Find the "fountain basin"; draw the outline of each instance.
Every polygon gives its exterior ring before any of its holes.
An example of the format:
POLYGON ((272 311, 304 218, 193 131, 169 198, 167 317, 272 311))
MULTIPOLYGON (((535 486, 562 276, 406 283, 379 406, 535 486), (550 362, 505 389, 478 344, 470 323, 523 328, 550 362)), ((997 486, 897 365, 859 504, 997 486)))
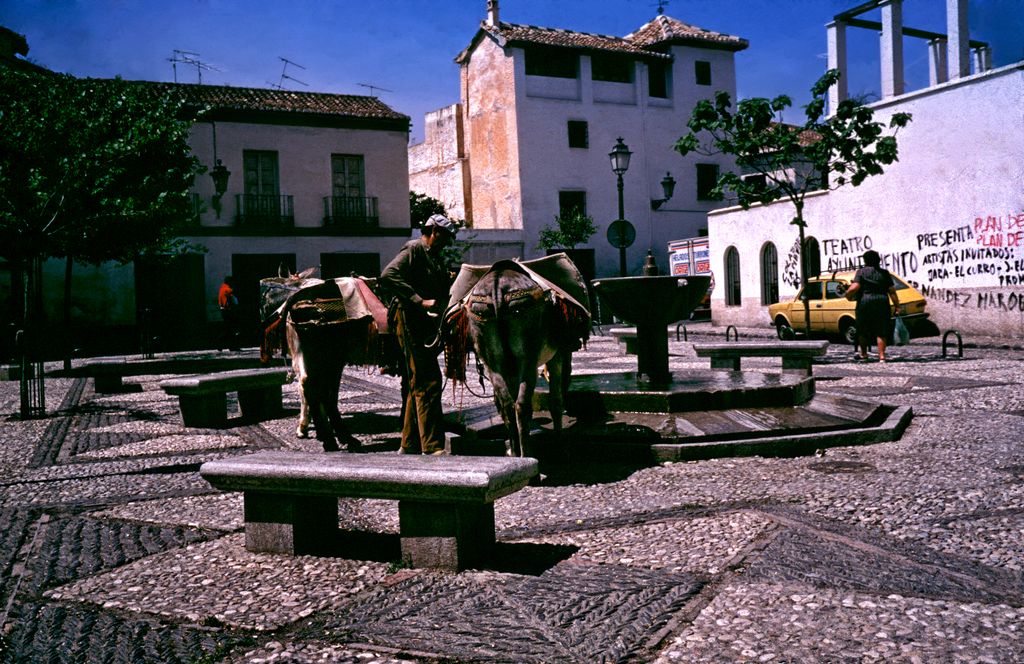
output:
POLYGON ((667 327, 670 323, 687 319, 703 298, 710 286, 711 278, 706 276, 681 277, 670 276, 650 276, 603 278, 591 283, 601 298, 616 316, 635 325, 637 329, 637 350, 638 368, 636 379, 638 383, 665 384, 670 383, 672 379, 668 369, 668 336, 667 327))

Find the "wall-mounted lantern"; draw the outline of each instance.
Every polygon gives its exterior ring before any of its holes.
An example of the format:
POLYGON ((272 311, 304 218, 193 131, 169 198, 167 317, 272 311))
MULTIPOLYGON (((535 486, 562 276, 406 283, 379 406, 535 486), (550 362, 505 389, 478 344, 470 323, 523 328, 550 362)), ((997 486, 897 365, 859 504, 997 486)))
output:
POLYGON ((212 199, 212 205, 216 213, 217 218, 220 219, 221 207, 221 199, 227 190, 228 180, 231 174, 229 170, 222 164, 221 160, 217 159, 214 167, 211 172, 211 176, 214 182, 215 193, 212 199))
POLYGON ((664 198, 660 199, 651 199, 651 210, 657 210, 672 197, 676 183, 671 174, 667 172, 665 177, 661 181, 661 185, 663 189, 664 198))

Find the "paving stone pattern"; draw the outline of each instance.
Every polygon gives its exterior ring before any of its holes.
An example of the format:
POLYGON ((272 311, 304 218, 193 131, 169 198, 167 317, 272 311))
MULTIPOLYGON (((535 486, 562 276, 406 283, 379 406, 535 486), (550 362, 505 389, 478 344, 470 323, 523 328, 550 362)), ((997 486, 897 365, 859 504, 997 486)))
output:
MULTIPOLYGON (((397 504, 380 500, 339 500, 340 543, 349 557, 276 556, 245 551, 241 495, 217 493, 197 475, 202 462, 267 448, 320 453, 318 441, 294 437, 299 402, 295 384, 284 386, 284 416, 256 424, 242 420, 232 399, 226 429, 189 429, 182 426, 175 399, 158 388, 163 376, 140 376, 118 393, 97 394, 88 379, 47 378, 47 419, 19 422, 17 382, 0 382, 0 662, 336 662, 376 664, 472 662, 1024 662, 1024 351, 1011 340, 969 340, 963 358, 942 359, 936 338, 893 349, 889 364, 855 361, 850 347, 836 344, 814 368, 818 393, 848 395, 914 408, 915 417, 900 442, 830 449, 802 458, 727 458, 647 467, 595 460, 543 467, 544 481, 496 502, 497 547, 484 565, 458 574, 405 568, 399 563, 397 504)), ((396 378, 347 368, 339 408, 370 453, 393 453, 399 443, 400 391, 396 378)), ((612 337, 597 333, 573 359, 576 374, 629 371, 636 365, 612 337)), ((670 341, 670 367, 678 372, 708 369, 692 350, 693 341, 723 340, 722 330, 688 324, 688 342, 670 341)), ((452 417, 493 408, 490 390, 482 391, 470 365, 470 387, 446 386, 445 409, 452 417)), ((778 372, 777 360, 745 360, 744 371, 778 372)), ((740 338, 767 338, 771 329, 745 329, 740 338)))

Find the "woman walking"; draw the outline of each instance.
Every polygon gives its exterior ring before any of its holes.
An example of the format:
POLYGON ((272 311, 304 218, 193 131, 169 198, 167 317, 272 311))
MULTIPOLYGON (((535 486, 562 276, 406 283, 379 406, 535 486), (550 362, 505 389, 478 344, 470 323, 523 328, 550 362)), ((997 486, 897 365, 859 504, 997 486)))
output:
POLYGON ((890 325, 890 300, 894 311, 898 311, 899 303, 894 282, 888 271, 880 267, 880 256, 875 250, 869 250, 863 254, 864 267, 859 269, 845 295, 847 299, 856 301, 856 324, 860 349, 859 359, 867 360, 867 350, 873 338, 877 344, 879 361, 886 362, 886 351, 890 325))

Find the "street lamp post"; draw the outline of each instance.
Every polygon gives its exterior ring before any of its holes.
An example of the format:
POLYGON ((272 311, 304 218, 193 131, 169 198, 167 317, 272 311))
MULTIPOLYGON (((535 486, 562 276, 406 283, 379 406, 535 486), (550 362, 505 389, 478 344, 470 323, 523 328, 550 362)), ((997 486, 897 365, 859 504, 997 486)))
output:
MULTIPOLYGON (((623 180, 623 174, 628 170, 630 159, 632 153, 624 143, 620 136, 609 155, 613 172, 617 175, 618 203, 618 220, 625 221, 624 209, 623 180)), ((620 276, 626 276, 627 272, 626 267, 626 260, 625 243, 619 243, 620 261, 620 276)))

